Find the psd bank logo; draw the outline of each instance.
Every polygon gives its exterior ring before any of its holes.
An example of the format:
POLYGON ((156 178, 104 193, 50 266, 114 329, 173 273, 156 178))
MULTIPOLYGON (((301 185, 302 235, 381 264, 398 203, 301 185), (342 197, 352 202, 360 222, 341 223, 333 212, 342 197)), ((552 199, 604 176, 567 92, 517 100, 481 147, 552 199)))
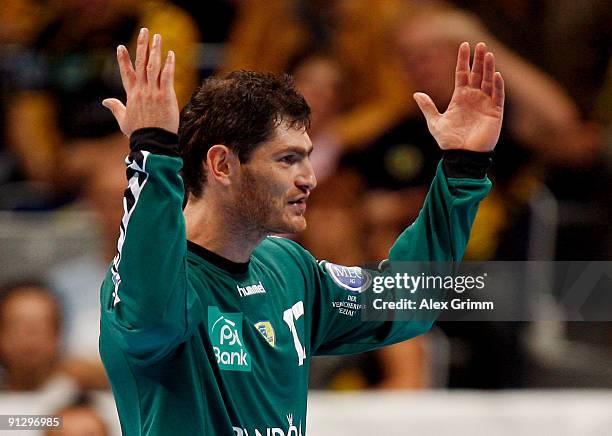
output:
POLYGON ((242 313, 223 313, 215 306, 208 306, 208 332, 212 343, 215 356, 221 370, 242 371, 251 372, 251 358, 244 345, 242 335, 242 313))

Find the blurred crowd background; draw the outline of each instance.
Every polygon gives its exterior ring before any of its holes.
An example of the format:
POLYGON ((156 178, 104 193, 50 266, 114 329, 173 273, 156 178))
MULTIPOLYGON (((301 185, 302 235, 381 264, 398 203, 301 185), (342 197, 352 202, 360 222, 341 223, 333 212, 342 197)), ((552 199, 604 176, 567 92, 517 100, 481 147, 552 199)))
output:
MULTIPOLYGON (((176 91, 182 106, 201 80, 210 75, 238 69, 290 72, 311 106, 313 115, 310 135, 316 148, 312 157, 319 184, 308 207, 308 230, 297 239, 317 257, 346 265, 384 258, 397 234, 416 217, 441 154, 411 96, 414 91, 428 92, 441 110, 449 103, 453 87, 453 72, 459 43, 484 41, 495 55, 508 89, 505 119, 492 174, 494 189, 479 210, 466 256, 473 260, 610 260, 612 256, 612 64, 610 60, 612 8, 606 0, 456 0, 452 1, 382 0, 150 0, 0 0, 0 371, 0 410, 10 403, 15 413, 57 412, 97 435, 106 434, 105 424, 95 412, 95 393, 109 388, 98 354, 98 288, 115 251, 122 208, 127 142, 100 100, 110 97, 124 98, 115 58, 116 45, 125 44, 133 53, 137 31, 144 26, 163 35, 164 47, 177 53, 176 91), (33 395, 27 403, 13 401, 11 395, 33 395)), ((438 323, 434 330, 420 339, 356 357, 314 359, 311 387, 331 390, 460 388, 483 389, 570 387, 612 388, 612 323, 600 322, 548 322, 438 323)))

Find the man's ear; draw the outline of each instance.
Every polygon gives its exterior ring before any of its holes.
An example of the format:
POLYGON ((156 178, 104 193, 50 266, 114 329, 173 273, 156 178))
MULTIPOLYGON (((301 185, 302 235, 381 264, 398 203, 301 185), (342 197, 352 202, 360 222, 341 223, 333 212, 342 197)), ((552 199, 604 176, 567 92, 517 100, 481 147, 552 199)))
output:
POLYGON ((238 159, 236 155, 227 146, 220 144, 214 145, 208 150, 206 164, 208 172, 207 177, 210 180, 214 180, 226 186, 230 184, 231 177, 233 176, 236 171, 236 166, 238 159))

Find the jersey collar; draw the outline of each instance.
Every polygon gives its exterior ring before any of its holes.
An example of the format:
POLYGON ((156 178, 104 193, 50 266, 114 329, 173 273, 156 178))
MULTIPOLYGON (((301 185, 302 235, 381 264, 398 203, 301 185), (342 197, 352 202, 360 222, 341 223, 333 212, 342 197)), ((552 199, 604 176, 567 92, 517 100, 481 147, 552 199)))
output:
POLYGON ((208 262, 228 272, 235 274, 245 273, 247 272, 250 261, 242 263, 234 262, 211 251, 193 242, 188 240, 187 245, 188 250, 202 258, 208 262))

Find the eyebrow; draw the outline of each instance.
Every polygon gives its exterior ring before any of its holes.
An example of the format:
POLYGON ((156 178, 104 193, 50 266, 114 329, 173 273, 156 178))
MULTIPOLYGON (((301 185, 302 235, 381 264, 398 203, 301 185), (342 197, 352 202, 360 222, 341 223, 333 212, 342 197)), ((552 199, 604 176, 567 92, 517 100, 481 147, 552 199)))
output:
POLYGON ((306 151, 301 147, 293 146, 289 146, 278 153, 280 154, 284 153, 291 152, 304 156, 306 155, 310 156, 314 148, 312 144, 306 151))

